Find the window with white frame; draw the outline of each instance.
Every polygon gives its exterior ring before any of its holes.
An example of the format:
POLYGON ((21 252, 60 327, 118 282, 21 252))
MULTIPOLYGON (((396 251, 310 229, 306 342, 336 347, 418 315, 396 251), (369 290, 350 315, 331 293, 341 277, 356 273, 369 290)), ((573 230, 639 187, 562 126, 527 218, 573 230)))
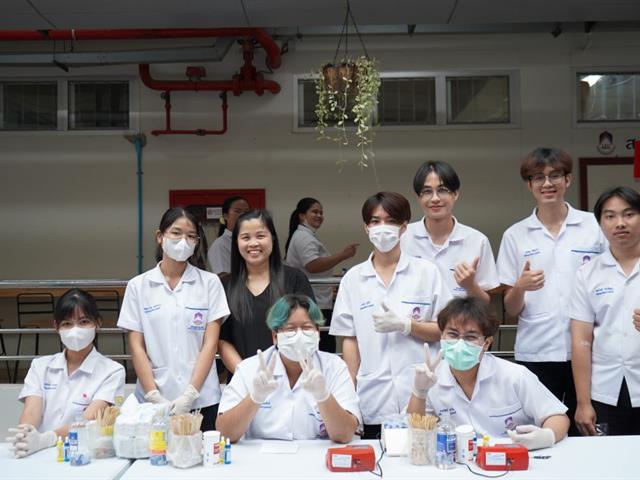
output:
POLYGON ((132 110, 132 94, 130 80, 67 80, 55 79, 39 81, 28 80, 18 80, 0 81, 0 131, 82 131, 86 130, 97 131, 126 131, 132 128, 132 117, 136 114, 132 110))
POLYGON ((57 82, 8 82, 0 82, 1 109, 0 114, 0 130, 57 130, 57 113, 58 109, 57 82))
MULTIPOLYGON (((480 127, 489 125, 508 126, 517 124, 517 116, 514 111, 518 80, 517 73, 513 72, 485 73, 455 72, 431 72, 427 73, 404 74, 386 73, 381 75, 381 83, 377 109, 374 113, 374 122, 381 127, 410 127, 467 126, 471 128, 475 125, 480 127)), ((296 116, 294 128, 300 130, 310 129, 316 125, 315 107, 317 100, 314 77, 305 75, 297 78, 296 87, 296 116)))
POLYGON ((447 93, 447 124, 510 124, 510 109, 509 76, 505 75, 498 76, 450 76, 446 77, 447 93))
POLYGON ((71 81, 69 85, 69 130, 110 129, 125 130, 129 129, 129 82, 117 82, 71 81))
POLYGON ((640 122, 640 72, 577 72, 576 84, 578 102, 577 109, 577 119, 579 123, 614 122, 640 122))

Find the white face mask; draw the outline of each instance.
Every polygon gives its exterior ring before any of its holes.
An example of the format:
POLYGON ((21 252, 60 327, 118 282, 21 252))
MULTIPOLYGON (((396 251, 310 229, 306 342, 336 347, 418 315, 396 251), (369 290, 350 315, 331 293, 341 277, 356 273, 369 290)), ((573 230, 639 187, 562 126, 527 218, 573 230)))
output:
POLYGON ((400 227, 395 225, 388 225, 384 224, 382 225, 377 225, 369 228, 369 238, 371 242, 378 251, 385 253, 390 251, 398 244, 400 237, 400 227))
POLYGON ((277 347, 280 353, 290 360, 295 361, 303 360, 310 357, 318 351, 320 337, 318 331, 313 331, 311 335, 304 334, 302 330, 298 330, 294 336, 290 337, 286 336, 282 331, 277 334, 277 347))
POLYGON ((87 328, 73 327, 70 329, 60 330, 59 333, 63 344, 70 350, 75 351, 79 351, 91 344, 95 337, 95 327, 87 328))
POLYGON ((179 240, 173 240, 163 236, 162 247, 163 251, 173 260, 183 262, 188 260, 193 255, 195 248, 195 244, 191 245, 183 238, 179 240))

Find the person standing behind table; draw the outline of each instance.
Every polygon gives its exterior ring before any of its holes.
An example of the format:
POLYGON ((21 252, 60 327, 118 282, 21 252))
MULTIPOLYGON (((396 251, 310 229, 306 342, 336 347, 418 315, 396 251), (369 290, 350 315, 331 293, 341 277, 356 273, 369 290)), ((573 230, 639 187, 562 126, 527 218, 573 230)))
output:
POLYGON ((487 303, 491 302, 488 291, 499 286, 499 282, 494 258, 488 238, 479 231, 460 223, 453 215, 453 208, 459 197, 460 181, 456 172, 448 163, 440 161, 430 161, 423 163, 415 174, 413 187, 424 215, 420 221, 408 224, 407 233, 401 237, 401 249, 405 254, 429 260, 435 263, 454 297, 463 296, 477 297, 487 303))
POLYGON ((425 347, 425 362, 415 367, 412 395, 407 409, 408 413, 424 414, 428 403, 438 416, 449 410, 453 425, 472 425, 480 440, 485 433, 493 438, 509 436, 515 443, 521 443, 530 450, 551 447, 566 436, 570 422, 565 413, 567 409, 526 367, 492 356, 488 351, 500 324, 493 314, 490 307, 479 299, 470 297, 453 299, 438 315, 438 324, 442 334, 441 342, 442 350, 437 357, 431 357, 429 349, 425 347))
MULTIPOLYGON (((350 244, 333 256, 316 237, 316 233, 324 221, 323 208, 319 201, 310 197, 305 197, 299 201, 295 209, 290 216, 289 229, 289 235, 285 247, 285 261, 289 266, 303 270, 309 279, 331 277, 335 266, 355 255, 358 247, 357 243, 350 244)), ((330 325, 333 306, 333 286, 312 286, 317 304, 330 325)), ((325 332, 321 332, 320 349, 324 351, 335 352, 335 338, 325 332)))
POLYGON ((603 252, 605 240, 592 214, 575 209, 565 201, 565 194, 571 183, 572 159, 565 151, 552 148, 538 148, 530 153, 521 163, 520 173, 536 202, 536 207, 530 216, 507 229, 503 236, 498 256, 497 264, 501 283, 505 285, 504 307, 509 315, 519 318, 515 344, 515 360, 530 369, 553 394, 567 405, 569 418, 573 418, 576 403, 571 366, 571 341, 569 307, 577 269, 585 262, 603 252))
POLYGON ((224 390, 216 425, 223 435, 236 442, 245 434, 250 438, 292 440, 329 439, 335 442, 347 443, 352 440, 354 432, 361 423, 357 396, 345 362, 334 354, 318 351, 319 341, 319 327, 325 322, 321 311, 311 299, 303 295, 286 295, 277 301, 269 311, 266 322, 272 333, 272 346, 264 352, 258 350, 256 355, 243 360, 238 366, 234 377, 224 390))
POLYGON ((244 214, 237 219, 232 238, 231 265, 231 274, 222 279, 231 312, 221 331, 219 350, 222 360, 229 372, 233 373, 236 367, 243 359, 253 355, 259 349, 265 350, 272 345, 272 334, 266 323, 267 312, 276 300, 286 293, 297 293, 306 295, 313 299, 313 291, 304 273, 299 270, 282 264, 277 234, 270 214, 264 210, 254 210, 244 214))
POLYGON ((629 187, 615 187, 604 192, 595 203, 594 213, 609 243, 609 248, 600 257, 578 269, 571 306, 571 327, 573 343, 572 363, 577 395, 576 423, 581 435, 597 435, 596 422, 608 424, 608 435, 640 435, 640 193, 629 187))
POLYGON ((123 366, 101 355, 92 344, 102 321, 95 299, 89 293, 79 289, 71 289, 60 297, 54 310, 54 326, 65 349, 62 353, 35 358, 32 362, 18 399, 25 404, 17 426, 8 430, 14 435, 7 439, 16 458, 22 458, 42 449, 54 446, 58 437, 66 437, 71 424, 79 413, 86 420, 93 420, 100 410, 115 403, 115 398, 124 394, 125 372, 123 366))
POLYGON ((130 280, 127 286, 117 326, 129 330, 128 341, 137 377, 136 396, 140 402, 170 403, 172 414, 181 414, 198 409, 203 413, 202 431, 213 430, 221 391, 214 361, 221 324, 229 313, 223 289, 218 276, 193 266, 199 262, 194 252, 200 239, 198 221, 192 214, 178 206, 165 212, 156 231, 157 255, 160 260, 156 267, 130 280))
POLYGON ((228 198, 223 202, 222 209, 222 216, 220 219, 220 226, 217 239, 213 243, 209 249, 207 255, 211 271, 216 274, 228 274, 231 270, 230 264, 231 252, 231 240, 232 234, 237 218, 244 213, 250 210, 250 206, 246 199, 240 196, 233 196, 228 198))
POLYGON ((364 438, 375 438, 380 432, 380 424, 390 415, 401 413, 409 401, 414 365, 422 361, 424 355, 423 343, 428 340, 436 350, 440 334, 435 320, 439 312, 452 297, 435 265, 428 261, 411 257, 401 252, 400 237, 406 230, 411 214, 409 203, 405 197, 395 192, 380 192, 366 199, 362 208, 364 227, 374 248, 368 260, 351 268, 341 280, 334 309, 330 334, 343 337, 343 358, 347 364, 359 396, 364 425, 364 438))

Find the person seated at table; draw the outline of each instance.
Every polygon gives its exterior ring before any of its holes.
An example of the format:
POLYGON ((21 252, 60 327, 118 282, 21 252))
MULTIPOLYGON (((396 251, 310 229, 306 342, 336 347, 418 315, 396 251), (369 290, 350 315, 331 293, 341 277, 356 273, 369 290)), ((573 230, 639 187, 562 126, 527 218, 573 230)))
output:
POLYGON ((271 331, 274 345, 263 352, 259 349, 256 355, 244 360, 237 366, 234 376, 222 394, 216 425, 223 435, 236 442, 244 435, 248 438, 257 438, 291 440, 328 438, 335 442, 348 443, 361 422, 357 396, 345 362, 336 355, 318 350, 319 342, 319 328, 325 321, 318 306, 308 296, 291 294, 280 298, 268 312, 267 324, 271 331))
POLYGON ((63 352, 52 355, 38 357, 33 360, 19 396, 24 405, 17 428, 8 429, 14 436, 6 438, 16 458, 22 458, 42 449, 54 446, 58 437, 64 438, 68 434, 69 425, 80 415, 86 420, 95 419, 97 412, 115 402, 115 397, 124 394, 125 371, 123 366, 99 353, 93 345, 96 331, 101 326, 101 318, 95 300, 91 294, 79 289, 70 289, 58 300, 54 312, 54 325, 65 348, 63 352))
POLYGON ((487 352, 499 327, 499 322, 492 314, 489 306, 479 299, 470 297, 451 300, 438 316, 438 325, 441 331, 441 351, 433 362, 429 359, 429 350, 425 344, 425 363, 416 366, 412 393, 407 412, 423 414, 427 409, 427 402, 438 416, 448 409, 453 425, 471 424, 480 438, 486 434, 492 437, 503 437, 507 435, 515 442, 523 445, 531 450, 553 446, 567 435, 570 422, 566 414, 567 408, 526 367, 498 358, 487 352), (442 356, 446 362, 440 363, 442 356))

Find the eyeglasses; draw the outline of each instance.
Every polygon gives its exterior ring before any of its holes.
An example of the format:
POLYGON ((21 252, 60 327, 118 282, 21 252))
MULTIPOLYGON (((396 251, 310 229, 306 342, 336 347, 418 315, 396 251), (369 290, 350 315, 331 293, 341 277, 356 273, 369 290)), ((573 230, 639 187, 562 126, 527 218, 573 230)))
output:
POLYGON ((295 336, 298 330, 301 330, 305 335, 310 336, 316 331, 315 325, 307 324, 300 327, 286 326, 278 331, 282 333, 287 337, 291 337, 295 336))
POLYGON ((461 339, 467 342, 476 344, 480 345, 483 344, 486 337, 478 335, 474 333, 470 333, 462 335, 455 331, 450 330, 446 330, 443 334, 443 338, 446 340, 450 340, 455 341, 461 339))
POLYGON ((543 185, 546 181, 548 179, 550 183, 556 185, 561 183, 567 175, 562 171, 552 171, 549 175, 545 175, 541 173, 529 176, 528 178, 532 185, 537 186, 543 185))
POLYGON ((68 320, 64 320, 59 323, 58 328, 60 330, 66 330, 70 329, 74 327, 85 328, 90 328, 94 325, 94 321, 89 318, 81 318, 76 321, 68 320))
POLYGON ((191 244, 195 244, 199 241, 200 237, 194 233, 184 233, 179 230, 171 230, 165 233, 165 234, 169 239, 174 240, 179 240, 185 238, 187 242, 191 244))
POLYGON ((453 192, 447 188, 443 186, 439 186, 434 190, 428 187, 423 188, 420 192, 420 196, 430 200, 436 193, 439 198, 447 198, 452 195, 453 192))

